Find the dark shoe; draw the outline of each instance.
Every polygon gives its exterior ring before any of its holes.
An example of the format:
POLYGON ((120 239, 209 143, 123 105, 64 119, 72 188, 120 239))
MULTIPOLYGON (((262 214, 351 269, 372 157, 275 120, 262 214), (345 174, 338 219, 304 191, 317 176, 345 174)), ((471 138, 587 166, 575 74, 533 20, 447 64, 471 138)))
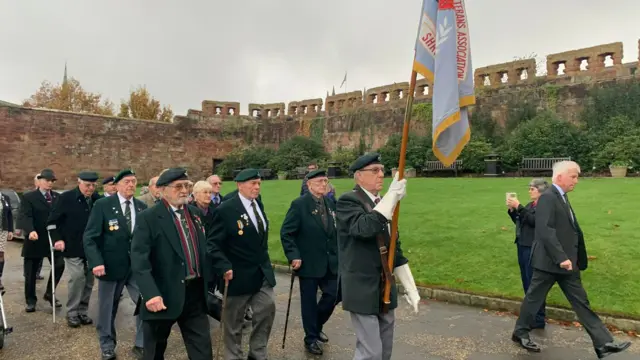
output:
POLYGON ((135 346, 132 348, 132 352, 136 359, 142 359, 143 357, 144 351, 143 353, 143 348, 135 346))
POLYGON ((318 338, 320 342, 327 343, 329 340, 327 336, 324 332, 320 331, 318 338))
POLYGON ((252 321, 252 312, 248 311, 245 311, 245 313, 244 320, 250 322, 252 321))
POLYGON ((112 350, 106 350, 102 352, 102 360, 112 360, 116 358, 116 355, 114 351, 112 350))
POLYGON ((37 275, 36 278, 36 280, 44 280, 44 277, 40 275, 37 275))
POLYGON ((90 319, 87 315, 81 314, 83 315, 79 315, 79 318, 82 325, 88 325, 93 324, 93 322, 91 318, 90 319))
POLYGON ((1 291, 5 289, 4 284, 3 286, 1 279, 0 282, 0 291, 1 291))
POLYGON ((615 353, 621 352, 625 350, 630 347, 631 343, 628 341, 623 342, 613 342, 605 344, 602 348, 595 348, 596 354, 600 359, 608 356, 615 353))
POLYGON ((540 352, 541 350, 538 344, 537 344, 530 339, 526 338, 521 338, 515 335, 512 335, 512 340, 528 351, 533 352, 540 352))
MULTIPOLYGON (((52 300, 52 296, 50 295, 45 294, 43 297, 44 300, 50 303, 50 304, 53 308, 52 300)), ((60 308, 62 306, 60 302, 56 299, 55 303, 55 307, 58 308, 60 308)))
POLYGON ((28 313, 35 312, 36 308, 35 304, 27 304, 25 308, 25 311, 28 313))
POLYGON ((73 328, 77 328, 81 326, 81 319, 77 316, 67 317, 67 323, 69 327, 73 328))
POLYGON ((305 347, 306 351, 314 355, 321 355, 324 353, 323 352, 320 346, 317 342, 313 342, 309 344, 305 344, 305 347))

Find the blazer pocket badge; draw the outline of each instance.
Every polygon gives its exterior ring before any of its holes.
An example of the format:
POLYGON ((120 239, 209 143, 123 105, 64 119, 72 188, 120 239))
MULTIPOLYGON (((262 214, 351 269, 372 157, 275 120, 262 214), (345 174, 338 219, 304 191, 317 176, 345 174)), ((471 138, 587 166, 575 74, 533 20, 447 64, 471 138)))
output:
POLYGON ((238 229, 239 229, 238 231, 238 235, 242 236, 243 235, 243 231, 244 225, 242 221, 240 220, 237 221, 238 229))
POLYGON ((109 229, 111 231, 115 231, 119 229, 118 220, 116 219, 112 219, 108 221, 109 229))

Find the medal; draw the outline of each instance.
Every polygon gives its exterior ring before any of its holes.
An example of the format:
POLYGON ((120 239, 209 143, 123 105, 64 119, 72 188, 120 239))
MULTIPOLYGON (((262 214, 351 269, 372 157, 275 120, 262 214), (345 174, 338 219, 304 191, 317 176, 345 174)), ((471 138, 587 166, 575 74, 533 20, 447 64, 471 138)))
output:
POLYGON ((114 227, 112 226, 110 226, 109 229, 110 231, 114 231, 114 227))
POLYGON ((239 230, 238 233, 239 235, 243 235, 243 230, 239 230))
POLYGON ((118 230, 119 228, 118 224, 117 226, 116 224, 114 227, 114 230, 118 230))

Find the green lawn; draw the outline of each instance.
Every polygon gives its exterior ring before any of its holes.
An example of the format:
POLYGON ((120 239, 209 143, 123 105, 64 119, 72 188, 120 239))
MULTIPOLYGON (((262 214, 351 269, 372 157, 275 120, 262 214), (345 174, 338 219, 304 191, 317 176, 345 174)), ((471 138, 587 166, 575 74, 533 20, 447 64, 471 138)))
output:
MULTIPOLYGON (((513 224, 506 213, 505 192, 516 192, 523 203, 527 200, 528 178, 514 179, 474 179, 462 178, 438 179, 416 178, 408 182, 408 194, 402 202, 400 216, 400 236, 405 254, 409 259, 416 283, 520 300, 523 295, 517 261, 513 224)), ((614 314, 619 313, 640 317, 640 214, 640 180, 603 178, 582 179, 571 196, 571 201, 584 232, 589 256, 595 257, 583 275, 583 281, 593 307, 597 311, 614 314)), ((297 180, 263 182, 262 195, 271 226, 269 244, 272 262, 286 263, 279 237, 279 230, 290 203, 299 193, 301 181, 297 180)), ((556 285, 549 296, 549 304, 569 306, 556 285)), ((338 195, 351 189, 353 182, 349 179, 333 180, 338 195)), ((230 192, 234 183, 227 183, 222 192, 230 192)), ((385 187, 391 182, 387 177, 385 187)))

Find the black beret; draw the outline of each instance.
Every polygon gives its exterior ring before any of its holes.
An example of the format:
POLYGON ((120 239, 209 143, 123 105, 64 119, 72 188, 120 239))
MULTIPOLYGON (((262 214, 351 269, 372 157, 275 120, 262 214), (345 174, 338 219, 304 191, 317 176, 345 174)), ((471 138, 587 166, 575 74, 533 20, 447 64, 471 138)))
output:
POLYGON ((325 176, 326 176, 326 171, 322 169, 316 169, 318 170, 314 170, 308 173, 307 178, 308 179, 312 179, 316 177, 325 176))
POLYGON ((251 169, 245 169, 239 172, 236 176, 234 180, 236 182, 244 182, 255 179, 260 179, 260 175, 259 170, 250 168, 251 169))
POLYGON ((78 174, 78 178, 84 181, 93 182, 98 181, 96 180, 100 177, 99 176, 96 172, 88 171, 83 171, 78 174))
POLYGON ((183 168, 170 168, 163 172, 159 177, 156 183, 156 186, 160 187, 169 185, 171 183, 178 180, 187 180, 188 178, 187 170, 183 168))
POLYGON ((359 157, 350 167, 349 170, 350 172, 354 172, 359 170, 369 165, 374 164, 381 164, 381 158, 379 153, 369 153, 359 157))
POLYGON ((105 185, 113 182, 114 180, 114 176, 110 176, 108 177, 104 179, 103 178, 102 184, 105 185))
POLYGON ((135 172, 133 170, 129 169, 125 169, 121 171, 114 177, 114 183, 117 183, 125 177, 130 176, 135 176, 135 172))
POLYGON ((56 179, 56 178, 53 171, 52 170, 47 168, 48 169, 43 169, 37 177, 38 179, 42 179, 43 178, 48 180, 55 181, 56 179))

